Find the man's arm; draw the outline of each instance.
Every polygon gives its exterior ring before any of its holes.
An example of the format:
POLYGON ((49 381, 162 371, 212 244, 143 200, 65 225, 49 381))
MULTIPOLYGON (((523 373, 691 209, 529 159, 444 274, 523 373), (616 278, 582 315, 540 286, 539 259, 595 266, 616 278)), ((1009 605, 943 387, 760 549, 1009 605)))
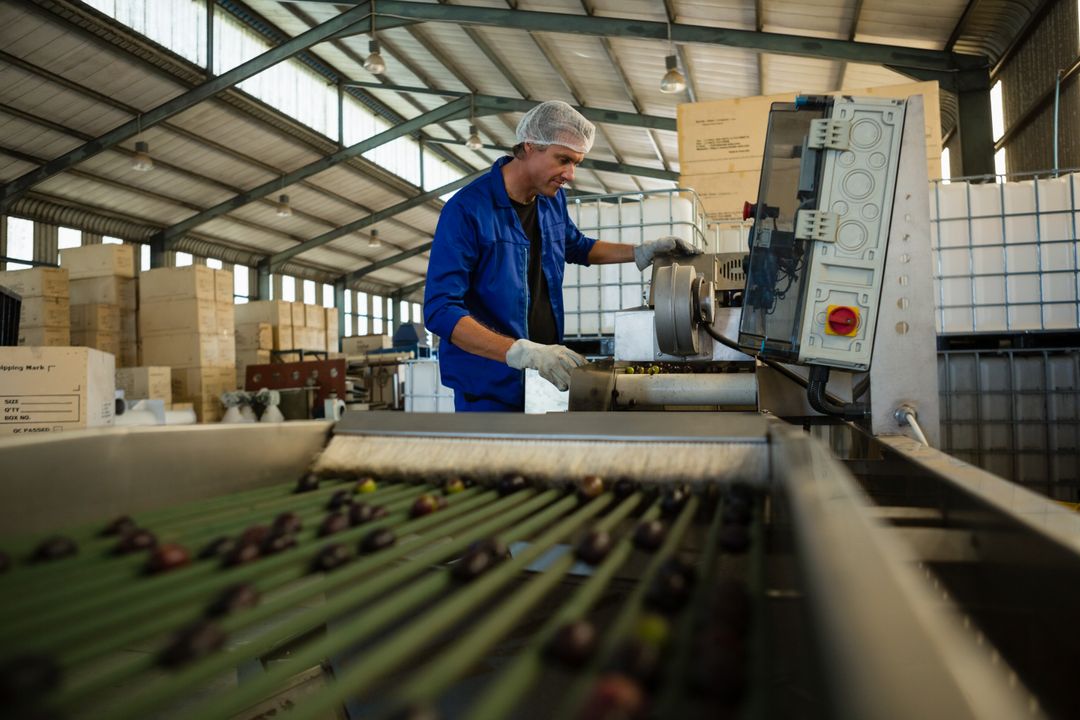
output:
POLYGON ((598 240, 591 249, 588 255, 588 260, 590 264, 608 264, 630 262, 635 260, 633 245, 600 241, 598 240))
POLYGON ((464 316, 457 323, 454 328, 450 339, 453 344, 470 353, 505 364, 507 353, 515 340, 497 333, 481 324, 471 316, 464 316))

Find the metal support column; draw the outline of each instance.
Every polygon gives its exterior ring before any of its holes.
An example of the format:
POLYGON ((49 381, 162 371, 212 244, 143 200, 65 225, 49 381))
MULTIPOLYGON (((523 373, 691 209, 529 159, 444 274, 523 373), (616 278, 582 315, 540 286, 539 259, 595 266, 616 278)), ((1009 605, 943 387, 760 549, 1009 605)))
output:
POLYGON ((153 239, 149 242, 151 250, 150 257, 150 265, 151 269, 167 267, 166 256, 165 240, 153 239))
POLYGON ((206 67, 207 77, 214 76, 214 11, 217 0, 206 0, 206 67))
POLYGON ((985 74, 985 81, 977 87, 963 88, 958 92, 958 131, 960 142, 961 168, 951 170, 954 176, 960 175, 969 176, 991 174, 995 173, 994 156, 994 144, 990 97, 990 80, 988 70, 985 74))
POLYGON ((339 280, 334 283, 333 289, 334 297, 334 306, 338 311, 337 316, 338 320, 337 337, 337 345, 333 351, 340 351, 341 345, 341 338, 345 336, 346 319, 344 298, 346 290, 343 282, 339 280))
POLYGON ((267 300, 271 299, 271 275, 268 261, 261 261, 256 268, 257 277, 256 290, 256 297, 260 300, 267 300))

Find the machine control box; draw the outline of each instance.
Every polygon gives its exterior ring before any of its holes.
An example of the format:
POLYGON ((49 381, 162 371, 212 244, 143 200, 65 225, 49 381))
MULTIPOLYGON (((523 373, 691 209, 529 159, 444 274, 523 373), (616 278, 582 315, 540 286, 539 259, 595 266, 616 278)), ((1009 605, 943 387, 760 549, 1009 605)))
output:
POLYGON ((811 97, 792 103, 775 103, 771 110, 752 238, 738 344, 752 354, 783 361, 861 371, 870 367, 882 283, 905 112, 905 101, 873 98, 811 97))

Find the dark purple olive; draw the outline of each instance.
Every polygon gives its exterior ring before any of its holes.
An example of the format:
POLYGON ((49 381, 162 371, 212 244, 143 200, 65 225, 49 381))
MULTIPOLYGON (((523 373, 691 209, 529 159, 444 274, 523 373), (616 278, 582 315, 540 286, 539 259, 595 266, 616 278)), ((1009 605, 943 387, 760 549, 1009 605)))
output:
POLYGON ((0 574, 10 571, 12 566, 12 562, 10 557, 8 553, 0 551, 0 574))
POLYGON ((334 570, 348 562, 352 559, 352 553, 347 545, 339 543, 324 546, 312 561, 312 567, 313 571, 322 572, 330 572, 334 570))
POLYGON ((746 526, 739 524, 728 524, 721 527, 719 535, 719 543, 721 548, 725 551, 731 553, 740 554, 746 552, 750 545, 750 535, 746 526))
POLYGON ((207 620, 201 620, 179 631, 158 657, 158 663, 165 667, 172 668, 179 667, 204 657, 220 649, 224 644, 226 637, 224 632, 215 624, 207 620))
POLYGON ((62 674, 60 666, 50 658, 36 655, 15 656, 0 664, 0 706, 11 708, 37 702, 57 688, 60 683, 62 674))
POLYGON ((156 574, 166 572, 188 565, 191 561, 190 552, 183 546, 173 543, 166 543, 156 547, 147 562, 145 571, 149 574, 156 574))
POLYGON ((387 517, 389 513, 387 509, 383 506, 373 505, 361 502, 356 502, 349 508, 349 517, 351 526, 358 526, 379 519, 387 517))
POLYGON ((249 583, 240 583, 227 588, 207 607, 205 615, 210 618, 227 616, 232 613, 252 608, 258 604, 260 597, 259 592, 249 583))
POLYGON ((335 512, 326 516, 323 520, 318 530, 318 536, 324 537, 341 532, 347 529, 350 525, 348 516, 344 513, 340 512, 335 512))
POLYGON ((351 503, 351 497, 349 492, 344 490, 336 490, 331 496, 326 505, 326 509, 332 511, 341 510, 351 503))
POLYGON ((671 558, 660 567, 646 595, 646 604, 664 613, 672 614, 680 610, 687 603, 695 578, 695 573, 692 567, 675 558, 671 558))
POLYGON ((624 478, 617 481, 612 488, 613 493, 617 499, 622 500, 630 496, 638 490, 638 484, 631 480, 624 478))
POLYGON ((592 530, 578 544, 576 548, 576 557, 586 563, 592 565, 596 565, 603 561, 610 551, 613 545, 612 539, 608 531, 598 530, 592 530))
POLYGON ((666 535, 666 528, 663 522, 656 520, 652 520, 639 523, 636 528, 633 537, 634 546, 639 549, 646 552, 655 552, 662 545, 666 535))
POLYGON ((236 543, 228 553, 223 556, 223 566, 230 567, 246 564, 258 559, 261 555, 260 545, 253 542, 236 543))
POLYGON ((681 511, 689 496, 688 490, 681 486, 677 486, 668 489, 663 494, 660 503, 661 514, 665 517, 672 517, 676 515, 681 511))
POLYGON ((410 517, 417 518, 433 513, 439 508, 438 502, 434 496, 429 494, 423 494, 415 500, 410 510, 410 517))
POLYGON ((529 484, 525 477, 521 475, 510 475, 503 478, 498 482, 496 487, 497 491, 500 496, 506 496, 527 488, 529 484))
POLYGON ((303 529, 303 524, 299 515, 295 512, 287 511, 280 514, 276 517, 271 526, 271 532, 280 532, 294 534, 299 532, 303 529))
POLYGON ((467 582, 473 580, 486 572, 508 556, 508 552, 505 545, 491 538, 473 542, 459 560, 454 564, 451 573, 456 579, 467 582))
POLYGON ((289 532, 279 531, 272 531, 260 545, 260 553, 265 556, 273 555, 294 548, 297 544, 297 540, 295 535, 289 532))
POLYGON ((441 716, 436 709, 429 705, 410 705, 388 715, 389 720, 440 720, 441 716))
POLYGON ((247 528, 243 531, 238 539, 238 543, 249 543, 260 544, 270 535, 270 528, 265 525, 255 525, 247 528))
POLYGON ((198 554, 199 559, 208 559, 228 555, 236 546, 236 540, 230 537, 222 536, 215 539, 202 548, 198 554))
POLYGON ((316 490, 319 486, 319 477, 313 473, 309 473, 300 479, 297 483, 295 490, 296 493, 304 493, 316 490))
POLYGON ((562 625, 551 639, 546 648, 549 657, 565 665, 572 667, 580 667, 592 656, 596 645, 597 634, 594 626, 584 619, 562 625))
POLYGON ((732 498, 730 498, 724 501, 721 511, 721 519, 724 524, 729 524, 748 525, 752 518, 751 506, 748 502, 732 498))
POLYGON ((596 475, 587 475, 578 484, 578 494, 581 499, 590 500, 600 496, 604 491, 605 487, 602 478, 596 475))
POLYGON ((643 641, 637 638, 629 638, 620 645, 611 661, 611 669, 635 680, 647 688, 654 686, 658 677, 660 654, 659 648, 655 645, 643 641))
POLYGON ((77 544, 70 538, 62 536, 53 536, 40 542, 35 549, 32 555, 33 562, 49 562, 59 560, 76 554, 78 550, 77 544))
POLYGON ((123 536, 114 548, 114 552, 119 555, 128 554, 155 548, 158 543, 156 536, 148 530, 142 529, 137 529, 123 536))
POLYGON ((361 553, 368 554, 376 552, 392 546, 396 541, 396 537, 392 530, 388 528, 380 528, 368 533, 361 541, 359 547, 361 553))
POLYGON ((599 677, 590 691, 578 716, 582 720, 610 720, 616 718, 620 720, 641 720, 646 717, 646 697, 644 692, 636 682, 620 674, 610 673, 599 677))
POLYGON ((127 515, 123 515, 116 518, 108 523, 103 529, 100 534, 103 536, 121 536, 137 528, 135 521, 127 515))

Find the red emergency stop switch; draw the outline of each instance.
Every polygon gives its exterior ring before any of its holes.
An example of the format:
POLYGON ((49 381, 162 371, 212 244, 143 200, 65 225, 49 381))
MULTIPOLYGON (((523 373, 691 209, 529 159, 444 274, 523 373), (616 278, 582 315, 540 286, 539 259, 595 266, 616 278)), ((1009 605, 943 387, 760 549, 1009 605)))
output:
POLYGON ((859 312, 857 308, 846 306, 832 306, 827 307, 826 315, 825 330, 828 335, 851 336, 857 332, 859 325, 859 312))
POLYGON ((744 201, 744 204, 742 212, 742 216, 743 222, 755 216, 756 214, 756 205, 748 201, 744 201))

